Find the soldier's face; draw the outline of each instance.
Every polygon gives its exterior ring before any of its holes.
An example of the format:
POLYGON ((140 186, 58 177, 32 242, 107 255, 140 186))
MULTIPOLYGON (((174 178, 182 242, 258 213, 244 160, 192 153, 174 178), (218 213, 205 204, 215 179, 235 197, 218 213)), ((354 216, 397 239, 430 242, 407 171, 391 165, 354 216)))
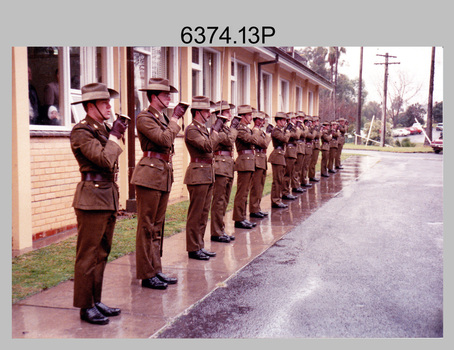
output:
POLYGON ((227 118, 229 122, 232 118, 231 110, 229 109, 227 110, 223 110, 221 114, 222 115, 226 117, 227 117, 227 118))
POLYGON ((159 100, 163 106, 163 108, 167 108, 169 105, 171 100, 171 96, 170 92, 161 92, 157 95, 159 99, 159 100))
POLYGON ((111 109, 110 100, 108 99, 105 99, 101 100, 97 100, 96 103, 97 110, 95 107, 93 111, 94 114, 100 122, 104 121, 109 119, 111 114, 111 109))

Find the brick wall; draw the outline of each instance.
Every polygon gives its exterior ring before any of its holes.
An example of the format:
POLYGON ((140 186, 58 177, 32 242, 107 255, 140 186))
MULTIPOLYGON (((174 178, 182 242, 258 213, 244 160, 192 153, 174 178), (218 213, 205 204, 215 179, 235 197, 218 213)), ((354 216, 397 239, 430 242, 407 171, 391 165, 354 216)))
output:
POLYGON ((76 221, 74 210, 71 206, 76 186, 80 179, 80 175, 78 169, 78 165, 72 153, 69 143, 69 137, 33 137, 30 139, 31 149, 31 184, 32 206, 32 231, 34 240, 44 237, 50 236, 56 233, 75 227, 76 221))

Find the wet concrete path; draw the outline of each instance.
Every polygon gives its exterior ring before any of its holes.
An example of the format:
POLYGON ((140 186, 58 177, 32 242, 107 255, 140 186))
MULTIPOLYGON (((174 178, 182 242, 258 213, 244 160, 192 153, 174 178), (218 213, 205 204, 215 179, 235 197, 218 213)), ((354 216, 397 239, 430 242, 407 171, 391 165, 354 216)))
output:
MULTIPOLYGON (((218 256, 207 262, 188 259, 185 249, 185 232, 179 233, 165 240, 163 262, 164 272, 179 279, 178 285, 170 285, 166 291, 143 289, 135 278, 135 255, 131 254, 107 264, 103 293, 103 303, 123 309, 120 316, 111 318, 108 326, 96 326, 80 321, 78 309, 72 307, 73 282, 69 281, 26 299, 12 306, 12 338, 112 338, 185 337, 266 337, 293 336, 288 333, 275 333, 277 329, 287 329, 270 322, 267 317, 253 321, 256 332, 232 332, 229 327, 214 327, 214 333, 205 332, 209 327, 200 323, 197 327, 204 330, 200 333, 189 332, 187 328, 176 326, 189 317, 193 317, 208 300, 226 292, 230 307, 235 307, 237 318, 230 316, 229 308, 223 310, 221 302, 216 309, 220 311, 216 322, 233 325, 240 315, 254 315, 250 305, 239 302, 238 297, 230 288, 244 286, 236 290, 254 291, 262 290, 281 294, 287 290, 268 288, 282 285, 282 277, 295 270, 290 269, 278 274, 268 271, 256 275, 254 271, 255 261, 265 266, 271 262, 288 267, 303 256, 307 259, 308 255, 300 252, 315 254, 322 260, 301 266, 297 285, 305 284, 306 288, 289 290, 294 297, 294 302, 281 309, 279 317, 286 318, 285 313, 290 311, 289 306, 302 301, 311 288, 319 289, 320 281, 317 272, 330 255, 323 255, 332 250, 340 260, 341 253, 335 251, 338 247, 328 245, 339 232, 334 220, 340 215, 338 210, 330 211, 332 197, 342 201, 356 193, 355 184, 373 174, 381 157, 371 154, 367 156, 352 156, 344 163, 344 169, 327 179, 323 179, 294 201, 287 201, 289 209, 271 209, 269 196, 264 197, 261 208, 271 214, 265 219, 251 219, 259 224, 252 230, 234 229, 230 211, 226 217, 227 232, 236 236, 236 240, 229 244, 210 242, 208 231, 205 237, 207 249, 215 251, 218 256), (325 243, 317 246, 317 250, 309 250, 311 240, 325 243), (273 255, 271 248, 285 250, 284 254, 273 255), (265 281, 259 277, 267 275, 266 288, 258 288, 265 281), (313 229, 307 229, 309 219, 313 229), (290 238, 295 235, 300 236, 297 240, 290 238), (326 232, 327 227, 336 230, 326 232), (236 278, 243 282, 233 283, 236 278), (224 333, 218 330, 230 330, 224 333)), ((372 247, 362 235, 350 236, 342 229, 343 240, 353 240, 372 247)), ((359 282, 348 277, 344 270, 333 267, 331 274, 340 274, 345 277, 345 282, 359 282)), ((350 213, 342 211, 344 219, 364 215, 360 212, 350 213)), ((439 234, 440 226, 433 224, 434 234, 439 234)), ((336 291, 336 284, 331 284, 328 289, 336 291)), ((324 336, 328 333, 321 332, 312 334, 324 336)), ((367 305, 364 300, 357 305, 367 305)), ((306 336, 303 332, 295 336, 306 336)), ((436 267, 439 261, 432 261, 436 267)), ((433 163, 439 166, 435 158, 433 163)), ((364 191, 369 191, 364 184, 364 191)), ((438 272, 434 278, 439 279, 438 272)), ((362 265, 358 262, 357 269, 362 265)))

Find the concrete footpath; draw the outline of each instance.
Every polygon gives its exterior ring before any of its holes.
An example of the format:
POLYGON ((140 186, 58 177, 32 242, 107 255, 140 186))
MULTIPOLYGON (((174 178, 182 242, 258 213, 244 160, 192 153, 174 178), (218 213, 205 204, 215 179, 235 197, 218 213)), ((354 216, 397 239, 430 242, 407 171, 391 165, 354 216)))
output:
POLYGON ((264 219, 250 219, 258 224, 251 230, 234 228, 230 211, 225 217, 227 233, 235 235, 236 240, 228 244, 209 241, 209 224, 205 237, 206 249, 217 252, 217 256, 207 261, 189 260, 185 248, 185 231, 177 234, 165 240, 163 259, 164 273, 178 278, 178 284, 169 286, 165 291, 147 289, 140 286, 140 281, 135 278, 135 253, 130 254, 107 264, 103 290, 103 302, 110 306, 122 308, 121 316, 110 318, 110 323, 105 326, 92 325, 81 321, 79 317, 79 309, 72 307, 73 293, 73 281, 68 281, 12 305, 12 338, 148 338, 153 336, 215 290, 225 285, 228 280, 323 205, 376 164, 381 158, 372 152, 369 156, 361 156, 353 155, 344 162, 344 169, 328 178, 323 178, 305 193, 298 195, 298 200, 286 201, 290 207, 286 209, 272 209, 269 196, 263 197, 261 210, 269 212, 269 216, 264 219))

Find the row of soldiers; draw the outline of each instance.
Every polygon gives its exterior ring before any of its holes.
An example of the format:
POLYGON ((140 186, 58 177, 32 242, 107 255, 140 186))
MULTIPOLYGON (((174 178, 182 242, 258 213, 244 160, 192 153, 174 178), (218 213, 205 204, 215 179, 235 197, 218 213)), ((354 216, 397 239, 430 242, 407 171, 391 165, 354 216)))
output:
MULTIPOLYGON (((179 92, 167 79, 151 78, 147 86, 138 90, 146 92, 149 106, 138 114, 136 121, 137 134, 143 154, 134 169, 130 182, 135 185, 138 218, 136 236, 136 277, 144 288, 166 289, 169 284, 177 284, 177 278, 163 274, 161 261, 166 210, 173 181, 174 140, 181 129, 179 122, 189 107, 193 122, 184 130, 184 141, 191 159, 183 179, 188 189, 190 202, 187 214, 186 231, 186 250, 190 259, 208 260, 217 254, 205 249, 204 238, 210 212, 211 216, 210 236, 213 242, 230 243, 236 238, 226 233, 224 220, 233 184, 234 173, 237 172, 237 189, 234 200, 233 217, 236 228, 250 229, 257 224, 246 219, 249 200, 249 217, 264 218, 269 214, 260 209, 268 162, 272 164, 273 179, 271 198, 274 209, 287 207, 281 199, 295 199, 291 192, 304 192, 315 180, 315 167, 319 151, 322 151, 322 176, 341 168, 340 158, 345 130, 344 121, 319 125, 319 119, 302 113, 276 113, 274 125, 265 126, 268 116, 248 105, 237 106, 237 116, 232 116, 233 105, 224 100, 214 103, 204 96, 193 96, 191 104, 178 103, 170 117, 165 114, 171 100, 171 94, 179 92), (274 149, 267 160, 267 149, 271 141, 274 149), (205 124, 213 122, 209 130, 205 124), (237 155, 234 160, 234 149, 237 155)), ((107 306, 101 302, 103 274, 111 248, 117 212, 119 208, 119 195, 116 180, 118 169, 118 156, 122 153, 128 117, 119 115, 111 127, 105 122, 111 118, 110 99, 120 97, 117 92, 100 83, 92 83, 81 88, 81 100, 73 103, 82 103, 87 117, 73 127, 70 138, 72 150, 79 164, 81 179, 77 186, 73 204, 77 218, 78 230, 74 279, 74 306, 80 308, 80 319, 93 324, 107 324, 110 316, 120 315, 121 309, 107 306)))

